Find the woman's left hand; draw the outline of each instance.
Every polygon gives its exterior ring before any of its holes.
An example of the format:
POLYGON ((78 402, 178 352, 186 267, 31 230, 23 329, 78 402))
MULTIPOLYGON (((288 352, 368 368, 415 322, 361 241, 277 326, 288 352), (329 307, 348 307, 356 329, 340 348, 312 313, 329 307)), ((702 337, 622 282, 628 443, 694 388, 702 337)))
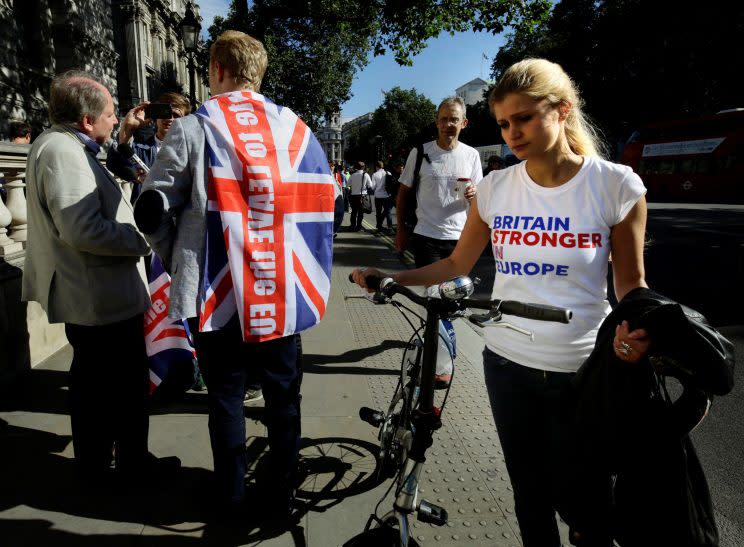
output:
POLYGON ((628 322, 624 320, 621 324, 616 327, 616 332, 613 341, 613 347, 616 356, 623 361, 630 363, 634 363, 638 362, 644 358, 648 352, 651 341, 647 332, 643 329, 629 330, 628 322))

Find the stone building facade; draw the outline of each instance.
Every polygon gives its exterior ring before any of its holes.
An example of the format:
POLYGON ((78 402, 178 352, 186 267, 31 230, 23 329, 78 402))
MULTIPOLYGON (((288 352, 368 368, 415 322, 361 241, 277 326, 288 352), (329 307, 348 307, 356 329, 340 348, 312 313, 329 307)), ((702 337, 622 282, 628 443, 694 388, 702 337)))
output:
POLYGON ((373 117, 373 113, 370 112, 355 118, 343 124, 342 129, 342 149, 345 150, 349 147, 352 137, 354 133, 371 124, 373 117))
POLYGON ((319 141, 325 151, 329 161, 343 162, 343 147, 341 117, 339 112, 326 119, 326 123, 316 134, 319 141))
MULTIPOLYGON (((185 15, 187 0, 112 0, 114 28, 114 46, 119 55, 117 75, 119 101, 125 110, 143 100, 154 100, 161 91, 180 87, 183 95, 189 95, 190 81, 187 57, 180 34, 179 24, 185 15)), ((202 82, 198 66, 195 75, 195 90, 197 103, 202 103, 208 96, 208 91, 202 82)), ((194 6, 195 14, 200 21, 198 6, 194 6)))
POLYGON ((50 83, 55 74, 74 68, 87 70, 99 77, 117 99, 116 64, 119 57, 113 46, 113 26, 110 0, 0 0, 0 133, 5 133, 9 119, 27 119, 37 133, 48 124, 46 108, 50 83))
POLYGON ((476 78, 459 87, 456 90, 456 95, 462 98, 467 106, 470 106, 484 100, 484 93, 489 87, 489 82, 480 78, 476 78))
MULTIPOLYGON (((153 98, 151 92, 166 81, 172 80, 181 84, 184 93, 188 94, 189 84, 186 57, 179 34, 178 25, 185 11, 185 0, 0 0, 0 139, 6 136, 8 120, 24 119, 31 123, 35 135, 48 126, 47 105, 49 86, 54 75, 72 69, 83 69, 97 76, 110 90, 120 113, 141 100, 153 98)), ((197 72, 197 99, 201 102, 208 95, 197 72)))

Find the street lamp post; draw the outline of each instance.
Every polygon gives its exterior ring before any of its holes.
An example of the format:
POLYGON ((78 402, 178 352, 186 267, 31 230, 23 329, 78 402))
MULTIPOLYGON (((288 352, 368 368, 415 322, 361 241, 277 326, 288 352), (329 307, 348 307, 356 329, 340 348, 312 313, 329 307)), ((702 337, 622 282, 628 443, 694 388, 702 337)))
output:
POLYGON ((199 34, 201 29, 201 26, 194 13, 193 4, 189 1, 186 5, 184 17, 179 25, 180 27, 184 48, 188 55, 188 65, 190 84, 190 96, 193 108, 197 105, 195 89, 195 56, 198 49, 199 34))

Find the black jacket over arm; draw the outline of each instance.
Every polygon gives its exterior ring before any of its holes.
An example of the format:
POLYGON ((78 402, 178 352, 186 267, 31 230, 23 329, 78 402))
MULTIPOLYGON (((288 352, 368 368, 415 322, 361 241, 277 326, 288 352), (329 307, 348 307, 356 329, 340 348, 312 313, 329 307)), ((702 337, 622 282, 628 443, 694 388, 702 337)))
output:
POLYGON ((596 537, 615 538, 623 547, 672 545, 679 547, 698 545, 717 545, 718 539, 708 487, 697 457, 687 434, 705 412, 711 395, 724 395, 733 388, 734 346, 710 326, 702 315, 645 288, 637 288, 626 295, 600 327, 595 348, 573 379, 572 410, 575 420, 575 436, 566 449, 570 462, 566 464, 573 488, 561 514, 573 529, 590 533, 596 537), (644 328, 649 332, 652 342, 648 358, 636 364, 625 363, 616 358, 612 345, 616 327, 626 319, 631 329, 644 328), (668 376, 675 376, 684 388, 684 394, 673 403, 666 397, 664 379, 668 376))

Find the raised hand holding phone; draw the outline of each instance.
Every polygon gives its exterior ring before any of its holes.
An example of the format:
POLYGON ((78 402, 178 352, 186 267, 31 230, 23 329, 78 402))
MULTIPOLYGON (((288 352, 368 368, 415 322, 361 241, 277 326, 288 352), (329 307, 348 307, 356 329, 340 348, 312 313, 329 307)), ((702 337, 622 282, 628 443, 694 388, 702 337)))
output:
POLYGON ((150 103, 147 101, 143 101, 136 106, 129 110, 121 122, 118 135, 118 140, 119 144, 128 143, 131 139, 135 130, 146 126, 148 122, 145 110, 150 103))

